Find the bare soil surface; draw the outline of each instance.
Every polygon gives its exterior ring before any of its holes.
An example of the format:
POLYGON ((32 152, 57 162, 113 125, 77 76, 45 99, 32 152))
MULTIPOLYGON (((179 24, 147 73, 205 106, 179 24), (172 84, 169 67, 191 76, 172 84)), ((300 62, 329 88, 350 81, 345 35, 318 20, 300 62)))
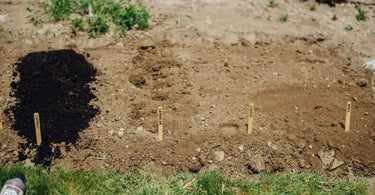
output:
MULTIPOLYGON (((77 142, 51 142, 51 148, 61 150, 59 157, 51 160, 51 166, 59 166, 90 170, 105 167, 110 169, 115 168, 125 172, 141 169, 160 169, 166 172, 195 172, 212 167, 233 175, 264 172, 303 172, 322 173, 329 176, 371 176, 375 174, 375 103, 373 87, 374 73, 362 67, 364 63, 375 59, 375 1, 364 0, 339 4, 334 7, 312 1, 280 0, 275 8, 267 7, 268 1, 232 0, 184 0, 144 1, 153 17, 148 32, 129 31, 125 36, 109 34, 93 39, 84 33, 72 34, 67 21, 35 27, 25 7, 43 11, 39 0, 0 0, 0 15, 4 15, 0 23, 3 29, 0 33, 0 106, 5 110, 16 104, 17 100, 11 96, 14 66, 18 59, 34 52, 70 49, 84 56, 97 70, 96 81, 89 84, 95 97, 90 104, 100 109, 100 113, 93 118, 87 128, 80 132, 77 142), (164 110, 164 141, 157 140, 157 106, 162 106, 164 110), (250 102, 255 104, 252 135, 248 135, 247 131, 250 102), (345 133, 346 104, 350 100, 352 104, 350 131, 345 133), (357 21, 355 3, 366 11, 367 21, 357 21), (288 20, 282 24, 278 17, 288 13, 288 20), (343 29, 349 24, 354 28, 351 32, 343 29), (316 4, 316 11, 310 11, 310 6, 316 4), (338 20, 331 20, 335 14, 338 20)), ((27 142, 27 138, 18 135, 8 117, 3 115, 4 127, 1 131, 0 144, 0 163, 4 165, 18 162, 20 153, 27 156, 21 163, 32 165, 35 148, 19 147, 27 142)), ((67 117, 61 124, 70 124, 67 117)))

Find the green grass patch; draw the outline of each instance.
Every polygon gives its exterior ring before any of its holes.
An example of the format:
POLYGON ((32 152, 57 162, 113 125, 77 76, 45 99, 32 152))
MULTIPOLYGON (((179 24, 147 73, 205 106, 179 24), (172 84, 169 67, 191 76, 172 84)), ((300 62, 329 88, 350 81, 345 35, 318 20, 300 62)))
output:
POLYGON ((72 32, 75 33, 80 30, 87 29, 88 33, 91 37, 96 37, 109 31, 111 25, 115 26, 113 31, 123 34, 127 31, 132 29, 141 30, 147 30, 149 26, 149 21, 151 17, 145 6, 143 6, 141 1, 132 2, 131 0, 51 0, 43 3, 44 10, 50 17, 53 22, 57 22, 61 20, 70 20, 72 32), (81 17, 82 21, 76 19, 81 17))
POLYGON ((258 179, 254 180, 246 176, 234 179, 224 175, 218 171, 212 170, 196 174, 188 173, 176 175, 165 175, 151 171, 141 171, 134 173, 122 174, 115 170, 89 171, 67 170, 60 168, 47 169, 42 167, 26 167, 19 165, 12 166, 0 166, 0 183, 2 184, 8 179, 13 177, 18 171, 26 175, 26 182, 27 194, 164 194, 251 194, 369 194, 367 186, 360 178, 356 181, 340 180, 329 178, 315 174, 297 174, 293 173, 283 174, 260 174, 258 179))
POLYGON ((84 22, 82 18, 75 18, 71 20, 71 28, 73 33, 76 34, 76 32, 84 29, 84 22))

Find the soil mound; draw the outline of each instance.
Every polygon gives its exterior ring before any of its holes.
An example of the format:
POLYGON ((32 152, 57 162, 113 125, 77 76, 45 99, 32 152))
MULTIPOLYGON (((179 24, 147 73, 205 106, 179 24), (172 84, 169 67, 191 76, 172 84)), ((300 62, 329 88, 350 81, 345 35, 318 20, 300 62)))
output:
MULTIPOLYGON (((56 51, 31 53, 21 59, 15 64, 14 79, 20 79, 10 84, 13 89, 12 95, 16 98, 16 104, 8 109, 8 113, 13 113, 13 123, 12 128, 18 132, 18 134, 26 138, 27 143, 20 146, 27 151, 32 151, 36 146, 36 140, 33 117, 33 113, 39 113, 42 133, 42 145, 36 149, 36 155, 33 161, 37 164, 49 165, 53 158, 59 157, 60 151, 56 150, 52 150, 52 143, 75 143, 79 136, 78 133, 89 126, 90 121, 100 110, 89 104, 91 100, 96 97, 90 91, 89 83, 95 80, 96 70, 92 65, 86 61, 84 56, 72 50, 60 50, 56 51)), ((20 161, 32 156, 34 156, 25 152, 19 156, 20 161)))

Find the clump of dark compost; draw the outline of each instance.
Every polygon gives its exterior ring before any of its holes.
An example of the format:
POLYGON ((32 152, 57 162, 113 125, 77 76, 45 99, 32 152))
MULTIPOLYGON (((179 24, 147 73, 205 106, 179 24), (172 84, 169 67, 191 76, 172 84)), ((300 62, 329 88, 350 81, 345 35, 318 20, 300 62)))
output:
MULTIPOLYGON (((58 148, 52 148, 53 143, 60 143, 62 142, 75 144, 79 137, 78 133, 88 127, 90 121, 100 110, 96 107, 90 105, 90 101, 95 97, 92 93, 89 84, 95 80, 96 70, 92 65, 86 61, 84 56, 72 50, 57 50, 59 51, 41 52, 35 52, 19 59, 15 66, 14 78, 19 76, 19 81, 10 83, 13 90, 11 96, 16 97, 16 103, 8 109, 8 113, 13 113, 11 118, 13 122, 12 128, 18 132, 18 134, 26 138, 27 143, 20 146, 23 149, 29 148, 30 149, 37 148, 36 153, 32 160, 36 164, 50 165, 53 158, 59 158, 61 154, 58 148), (42 138, 42 142, 41 146, 37 147, 33 114, 39 112, 42 138)), ((31 157, 28 154, 20 152, 19 159, 24 160, 31 157)))
POLYGON ((347 0, 316 0, 316 2, 321 3, 325 3, 329 5, 331 7, 335 7, 336 3, 340 3, 339 4, 343 3, 347 3, 347 0))

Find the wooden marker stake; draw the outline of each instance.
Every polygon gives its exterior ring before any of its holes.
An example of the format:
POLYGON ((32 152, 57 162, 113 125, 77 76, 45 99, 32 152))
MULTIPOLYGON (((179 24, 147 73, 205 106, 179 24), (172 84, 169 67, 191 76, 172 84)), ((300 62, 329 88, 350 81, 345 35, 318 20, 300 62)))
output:
POLYGON ((163 140, 163 111, 162 106, 159 106, 158 109, 158 137, 160 141, 163 140))
POLYGON ((40 124, 39 115, 38 113, 34 113, 34 120, 35 130, 36 134, 37 146, 40 146, 42 141, 41 134, 40 124))
POLYGON ((253 121, 254 109, 254 105, 252 102, 250 105, 249 114, 248 129, 248 134, 250 135, 252 133, 253 121))
POLYGON ((0 130, 4 129, 3 128, 3 123, 2 116, 2 112, 0 109, 0 130))
POLYGON ((350 125, 351 111, 352 107, 351 109, 351 102, 349 102, 351 101, 347 102, 346 113, 346 119, 345 128, 345 132, 349 131, 350 129, 350 125))

